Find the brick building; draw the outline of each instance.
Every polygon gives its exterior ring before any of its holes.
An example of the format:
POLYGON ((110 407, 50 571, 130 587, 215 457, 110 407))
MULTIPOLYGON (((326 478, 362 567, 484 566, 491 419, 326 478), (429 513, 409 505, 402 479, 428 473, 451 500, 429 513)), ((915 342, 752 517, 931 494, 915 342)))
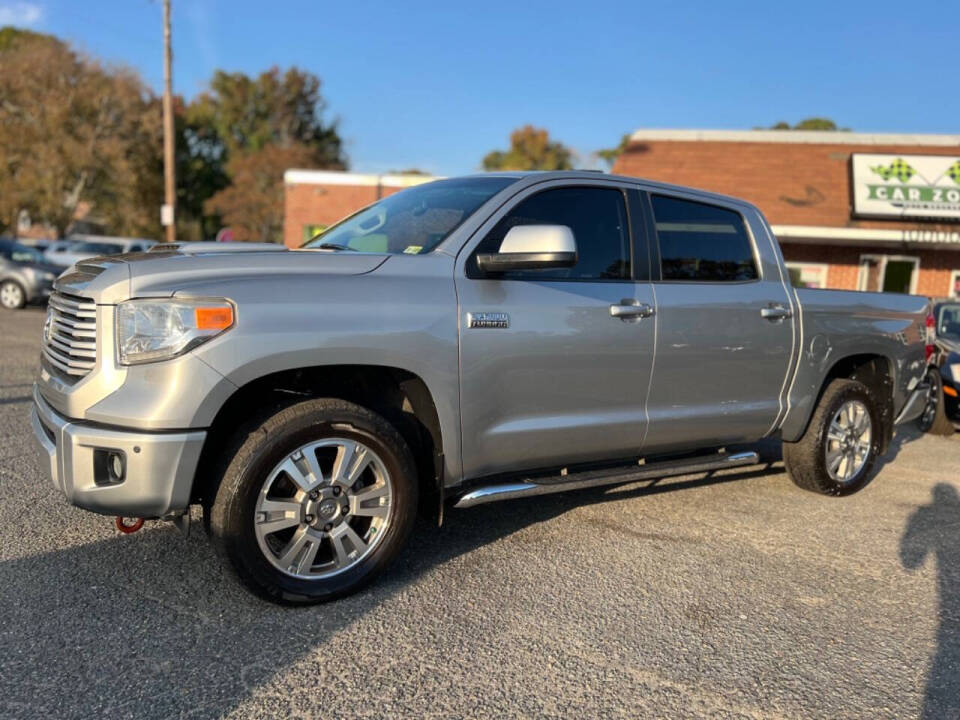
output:
POLYGON ((345 172, 290 169, 284 174, 285 190, 284 241, 288 247, 297 247, 324 228, 363 207, 383 197, 403 189, 436 179, 432 176, 375 174, 362 174, 345 172))
POLYGON ((691 186, 745 198, 758 206, 768 217, 796 282, 813 287, 914 292, 935 297, 960 294, 960 135, 914 135, 808 131, 637 130, 613 169, 614 173, 691 186))

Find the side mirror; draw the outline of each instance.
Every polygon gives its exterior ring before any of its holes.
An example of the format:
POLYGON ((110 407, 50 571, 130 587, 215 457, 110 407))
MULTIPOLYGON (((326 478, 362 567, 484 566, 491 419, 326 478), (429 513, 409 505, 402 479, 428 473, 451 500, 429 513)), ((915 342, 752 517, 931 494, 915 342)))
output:
POLYGON ((533 270, 568 267, 574 266, 578 259, 575 239, 571 229, 563 225, 522 225, 511 228, 505 236, 497 253, 477 254, 477 264, 480 269, 487 272, 501 272, 519 270, 533 270))

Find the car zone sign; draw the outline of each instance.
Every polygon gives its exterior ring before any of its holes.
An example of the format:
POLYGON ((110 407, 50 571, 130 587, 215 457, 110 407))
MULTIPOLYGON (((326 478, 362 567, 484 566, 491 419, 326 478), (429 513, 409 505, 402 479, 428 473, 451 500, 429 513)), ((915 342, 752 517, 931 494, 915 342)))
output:
POLYGON ((960 220, 960 151, 953 156, 869 154, 852 154, 852 168, 855 216, 900 217, 960 220))

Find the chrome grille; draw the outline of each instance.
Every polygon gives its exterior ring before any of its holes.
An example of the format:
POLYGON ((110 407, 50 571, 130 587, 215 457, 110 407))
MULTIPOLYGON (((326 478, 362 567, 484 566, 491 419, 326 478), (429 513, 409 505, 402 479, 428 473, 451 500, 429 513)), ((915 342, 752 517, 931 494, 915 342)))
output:
POLYGON ((96 338, 97 334, 95 302, 83 297, 54 292, 49 299, 47 319, 45 323, 42 350, 43 356, 47 363, 60 372, 75 377, 85 376, 94 368, 96 361, 96 338))

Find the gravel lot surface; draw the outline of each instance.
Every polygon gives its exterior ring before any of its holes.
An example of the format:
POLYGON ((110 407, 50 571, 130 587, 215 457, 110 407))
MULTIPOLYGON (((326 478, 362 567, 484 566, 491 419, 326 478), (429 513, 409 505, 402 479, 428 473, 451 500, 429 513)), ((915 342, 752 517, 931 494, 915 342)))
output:
POLYGON ((776 444, 762 446, 769 464, 725 473, 498 504, 450 513, 442 530, 422 524, 395 568, 361 595, 326 606, 294 610, 265 604, 242 591, 216 557, 201 530, 185 541, 172 526, 153 522, 137 535, 120 536, 109 519, 69 507, 37 470, 28 415, 43 312, 0 312, 0 718, 531 717, 907 718, 960 716, 960 436, 923 438, 911 429, 901 431, 878 476, 864 491, 848 499, 823 498, 794 488, 784 473, 776 444))

